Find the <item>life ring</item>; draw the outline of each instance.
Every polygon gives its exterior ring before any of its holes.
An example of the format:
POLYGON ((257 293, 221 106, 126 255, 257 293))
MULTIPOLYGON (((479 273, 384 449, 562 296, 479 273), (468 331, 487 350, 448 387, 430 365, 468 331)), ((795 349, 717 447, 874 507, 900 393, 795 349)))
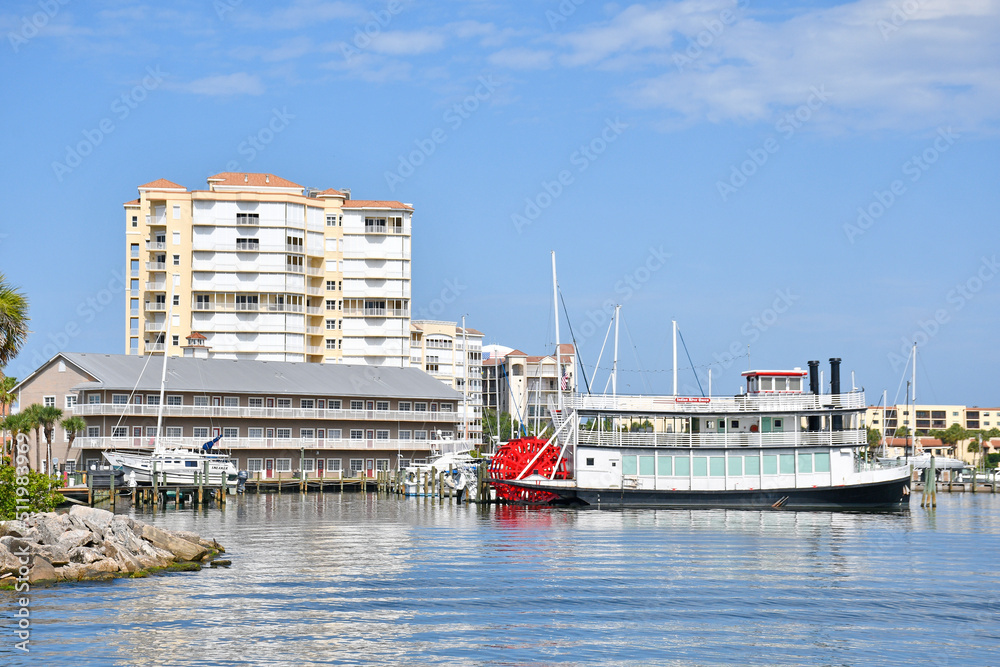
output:
POLYGON ((758 425, 756 424, 752 424, 750 427, 750 432, 754 433, 758 432, 758 425))

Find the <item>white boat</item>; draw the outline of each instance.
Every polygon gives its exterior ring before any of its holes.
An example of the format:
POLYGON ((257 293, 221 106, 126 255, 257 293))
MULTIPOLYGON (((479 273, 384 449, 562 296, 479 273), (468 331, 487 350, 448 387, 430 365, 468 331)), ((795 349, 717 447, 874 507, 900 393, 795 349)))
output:
MULTIPOLYGON (((907 465, 920 470, 929 468, 932 456, 930 453, 922 453, 917 455, 907 457, 903 456, 895 457, 879 457, 878 460, 882 465, 907 465)), ((943 456, 934 456, 934 466, 936 470, 953 469, 959 470, 972 467, 970 463, 957 459, 943 456)))
MULTIPOLYGON (((170 447, 162 440, 163 424, 163 412, 168 354, 164 351, 156 429, 149 450, 103 451, 103 456, 113 468, 123 470, 127 479, 134 476, 136 483, 151 484, 155 481, 161 485, 195 485, 218 486, 224 484, 228 487, 236 488, 238 471, 228 455, 210 451, 219 437, 199 448, 175 446, 170 447)), ((164 339, 169 339, 171 314, 168 309, 164 339)), ((169 303, 173 304, 173 289, 169 303)))
MULTIPOLYGON (((443 473, 445 484, 465 497, 474 498, 476 492, 477 468, 482 459, 475 459, 466 452, 456 452, 443 454, 426 463, 408 466, 404 471, 404 495, 413 496, 435 495, 425 491, 427 475, 443 473)), ((434 479, 435 488, 439 480, 434 479)))

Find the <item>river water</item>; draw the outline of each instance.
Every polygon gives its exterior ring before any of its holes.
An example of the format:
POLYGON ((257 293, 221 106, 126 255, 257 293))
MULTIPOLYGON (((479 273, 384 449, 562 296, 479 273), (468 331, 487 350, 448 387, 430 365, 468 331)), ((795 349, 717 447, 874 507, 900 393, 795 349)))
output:
POLYGON ((456 506, 425 499, 337 493, 234 498, 225 509, 136 512, 133 516, 166 528, 192 530, 223 543, 233 567, 151 577, 33 588, 30 654, 14 650, 12 594, 0 593, 7 629, 0 645, 0 664, 61 665, 576 665, 1000 665, 1000 495, 940 494, 937 509, 888 514, 717 510, 607 510, 456 506))

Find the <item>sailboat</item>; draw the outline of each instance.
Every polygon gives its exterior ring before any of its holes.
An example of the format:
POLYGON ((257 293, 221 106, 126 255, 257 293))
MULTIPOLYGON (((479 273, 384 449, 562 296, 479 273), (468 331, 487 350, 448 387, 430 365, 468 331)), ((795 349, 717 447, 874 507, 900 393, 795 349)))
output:
POLYGON ((162 438, 164 399, 168 358, 165 341, 169 340, 173 293, 172 287, 169 311, 166 316, 163 357, 156 431, 151 442, 151 451, 103 451, 103 456, 113 468, 123 470, 128 483, 149 484, 155 483, 170 486, 179 486, 201 484, 208 486, 216 486, 224 484, 228 487, 236 487, 238 470, 228 454, 211 452, 219 437, 204 444, 201 449, 175 446, 169 448, 162 438))

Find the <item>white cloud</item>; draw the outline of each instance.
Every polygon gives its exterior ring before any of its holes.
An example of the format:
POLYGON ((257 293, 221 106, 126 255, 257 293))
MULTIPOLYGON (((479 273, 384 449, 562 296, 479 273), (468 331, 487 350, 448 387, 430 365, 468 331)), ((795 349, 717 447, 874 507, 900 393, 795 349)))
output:
POLYGON ((246 4, 235 7, 231 12, 234 20, 240 24, 259 29, 272 29, 291 30, 311 27, 317 24, 342 19, 355 21, 370 15, 364 9, 351 3, 335 1, 327 2, 320 0, 297 0, 287 7, 277 9, 265 16, 250 12, 246 4))
POLYGON ((265 92, 264 87, 258 76, 248 74, 244 72, 240 72, 231 74, 207 77, 195 80, 182 87, 189 92, 204 95, 259 95, 265 92))
POLYGON ((369 48, 373 51, 380 53, 397 56, 416 55, 441 50, 445 45, 444 36, 439 33, 431 31, 392 31, 381 33, 374 37, 369 48))
POLYGON ((515 69, 545 69, 550 67, 552 63, 553 53, 548 51, 541 51, 522 48, 511 48, 501 50, 490 55, 487 60, 493 65, 515 69))

